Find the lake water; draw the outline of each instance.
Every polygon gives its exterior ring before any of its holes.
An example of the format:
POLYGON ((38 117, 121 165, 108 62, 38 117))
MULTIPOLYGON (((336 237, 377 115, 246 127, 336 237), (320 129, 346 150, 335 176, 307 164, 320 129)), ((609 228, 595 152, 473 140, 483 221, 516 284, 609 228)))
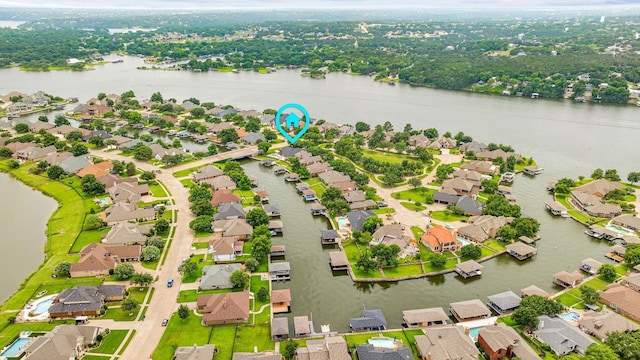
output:
MULTIPOLYGON (((486 296, 510 289, 515 292, 533 283, 551 292, 552 275, 561 270, 575 270, 583 258, 590 257, 603 261, 608 245, 586 236, 582 226, 569 219, 552 217, 544 209, 544 201, 550 199, 545 190, 547 182, 563 177, 589 176, 596 167, 617 169, 624 179, 629 171, 639 171, 636 142, 640 135, 640 108, 629 106, 611 106, 507 97, 419 88, 401 84, 394 86, 376 83, 369 77, 329 74, 324 81, 300 77, 298 70, 280 70, 268 75, 251 72, 229 73, 199 73, 176 71, 142 71, 135 68, 144 64, 141 58, 125 57, 124 63, 108 64, 86 72, 22 72, 15 68, 0 70, 0 95, 15 90, 30 92, 41 90, 64 97, 75 96, 85 101, 101 92, 120 93, 132 89, 141 100, 159 90, 165 98, 173 97, 181 101, 190 97, 250 109, 277 108, 286 103, 296 102, 305 106, 313 118, 323 118, 333 122, 352 123, 361 120, 378 125, 388 120, 399 130, 408 122, 415 128, 435 127, 441 131, 462 131, 480 141, 510 144, 521 154, 533 157, 546 171, 535 178, 518 176, 513 189, 524 212, 542 222, 538 256, 524 263, 505 256, 486 262, 482 277, 468 280, 449 275, 396 283, 370 284, 353 283, 348 276, 334 276, 328 265, 328 249, 320 245, 319 230, 327 226, 324 220, 311 218, 308 208, 296 193, 294 187, 254 163, 246 164, 247 172, 260 177, 260 187, 268 190, 273 202, 281 205, 286 235, 274 238, 274 243, 287 245, 287 260, 292 264, 292 281, 273 286, 291 289, 293 298, 292 315, 312 315, 315 325, 331 324, 332 330, 347 331, 349 317, 360 316, 363 308, 382 308, 391 327, 400 326, 402 309, 442 306, 447 308, 449 302, 477 298, 486 301, 486 296)), ((3 228, 13 228, 25 222, 0 218, 3 228)), ((25 264, 24 259, 13 255, 6 264, 25 264)), ((11 237, 2 237, 0 246, 12 242, 11 237)), ((31 264, 29 272, 35 269, 41 258, 31 264)), ((50 211, 39 216, 44 224, 50 211)))

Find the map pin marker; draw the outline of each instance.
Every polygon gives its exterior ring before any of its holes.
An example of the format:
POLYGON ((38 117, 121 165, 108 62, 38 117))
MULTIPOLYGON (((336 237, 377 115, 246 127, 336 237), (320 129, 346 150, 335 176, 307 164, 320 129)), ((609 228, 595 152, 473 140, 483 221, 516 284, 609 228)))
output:
POLYGON ((278 111, 275 118, 275 122, 277 130, 292 144, 293 144, 305 134, 310 125, 310 117, 306 109, 301 105, 294 103, 289 103, 282 106, 278 111), (284 119, 285 126, 283 128, 283 123, 281 119, 283 112, 288 109, 295 109, 301 112, 304 116, 305 121, 303 126, 295 136, 291 136, 288 132, 294 128, 299 128, 301 118, 296 114, 292 112, 284 119))

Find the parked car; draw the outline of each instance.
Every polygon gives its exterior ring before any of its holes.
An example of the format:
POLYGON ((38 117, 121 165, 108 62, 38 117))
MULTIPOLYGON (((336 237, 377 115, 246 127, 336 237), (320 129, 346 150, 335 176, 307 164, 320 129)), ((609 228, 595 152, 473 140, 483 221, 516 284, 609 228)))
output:
POLYGON ((162 326, 165 327, 168 325, 168 319, 163 319, 162 322, 162 326))
POLYGON ((167 283, 167 287, 171 288, 174 282, 175 281, 171 278, 172 279, 169 279, 167 283))

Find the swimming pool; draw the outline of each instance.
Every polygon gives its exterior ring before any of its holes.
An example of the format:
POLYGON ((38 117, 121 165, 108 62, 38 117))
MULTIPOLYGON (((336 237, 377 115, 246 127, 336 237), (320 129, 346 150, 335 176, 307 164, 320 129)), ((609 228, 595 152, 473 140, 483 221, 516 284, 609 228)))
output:
POLYGON ((577 321, 580 319, 580 315, 576 312, 569 312, 560 315, 561 318, 567 321, 577 321))
POLYGON ((99 199, 99 204, 104 206, 107 205, 109 204, 107 203, 109 203, 107 199, 99 199))
POLYGON ((469 329, 469 335, 474 341, 477 340, 478 336, 478 332, 484 327, 474 327, 469 329))
POLYGON ((340 228, 349 226, 349 222, 347 218, 343 217, 338 217, 340 218, 336 218, 337 221, 340 228))
POLYGON ((470 243, 469 241, 460 237, 457 237, 458 241, 460 241, 462 245, 462 246, 469 245, 470 243))
POLYGON ((634 233, 626 229, 619 227, 615 225, 608 224, 604 227, 610 230, 614 231, 623 235, 635 235, 634 233))
POLYGON ((23 349, 30 339, 28 338, 19 337, 4 350, 0 355, 0 356, 7 357, 16 357, 22 353, 23 349))
POLYGON ((53 298, 52 298, 39 302, 31 312, 35 315, 38 315, 47 312, 53 301, 53 298))
POLYGON ((394 339, 388 338, 372 338, 368 340, 369 344, 373 345, 375 349, 393 349, 395 348, 395 344, 394 339))

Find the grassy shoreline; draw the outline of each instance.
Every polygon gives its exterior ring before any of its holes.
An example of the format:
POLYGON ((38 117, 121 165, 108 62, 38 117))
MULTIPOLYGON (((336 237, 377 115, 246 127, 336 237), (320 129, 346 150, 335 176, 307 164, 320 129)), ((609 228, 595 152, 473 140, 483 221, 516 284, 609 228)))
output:
POLYGON ((47 240, 45 246, 45 259, 34 272, 30 274, 14 293, 2 304, 0 316, 0 332, 4 332, 8 326, 15 326, 9 324, 9 318, 16 315, 18 310, 22 308, 42 283, 57 281, 51 278, 55 266, 66 259, 69 250, 82 229, 84 217, 87 212, 86 203, 82 196, 72 187, 59 181, 52 181, 42 176, 31 174, 27 171, 33 166, 24 165, 17 169, 9 169, 3 160, 0 164, 0 171, 7 173, 28 186, 58 201, 58 207, 50 216, 47 223, 47 240))

